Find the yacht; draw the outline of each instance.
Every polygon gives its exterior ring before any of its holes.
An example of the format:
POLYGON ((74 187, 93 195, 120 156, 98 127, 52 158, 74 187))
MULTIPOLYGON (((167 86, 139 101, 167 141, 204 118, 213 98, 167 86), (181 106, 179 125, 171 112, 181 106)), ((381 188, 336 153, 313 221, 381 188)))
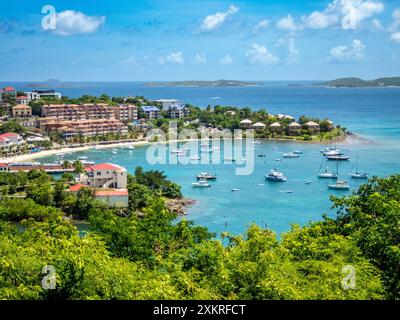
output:
POLYGON ((192 187, 197 188, 209 188, 212 186, 205 180, 200 180, 200 181, 192 183, 192 187))
POLYGON ((327 185, 329 189, 338 190, 349 190, 350 188, 347 182, 342 180, 336 180, 338 181, 334 184, 327 185))
POLYGON ((266 157, 266 154, 264 153, 260 153, 259 152, 258 157, 266 157))
POLYGON ((265 176, 266 180, 276 182, 283 182, 287 181, 287 179, 283 174, 283 173, 278 171, 274 169, 273 169, 266 175, 265 176))
POLYGON ((205 173, 201 173, 197 175, 197 180, 206 180, 204 181, 211 180, 215 180, 217 179, 217 175, 215 173, 214 175, 206 172, 205 173))
POLYGON ((345 155, 333 155, 325 157, 329 160, 334 161, 346 161, 350 159, 350 157, 345 155))
POLYGON ((288 152, 290 153, 285 153, 283 154, 283 158, 299 158, 299 154, 295 154, 294 152, 288 152))
POLYGON ((356 171, 351 173, 350 174, 351 178, 358 179, 368 179, 369 177, 368 173, 363 172, 359 172, 358 169, 358 158, 357 156, 356 163, 356 171))

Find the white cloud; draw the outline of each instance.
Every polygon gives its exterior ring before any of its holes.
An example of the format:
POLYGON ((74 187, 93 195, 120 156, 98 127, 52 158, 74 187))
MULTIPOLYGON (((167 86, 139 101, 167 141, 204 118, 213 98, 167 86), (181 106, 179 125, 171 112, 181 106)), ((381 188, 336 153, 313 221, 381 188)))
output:
POLYGON ((268 50, 265 46, 254 43, 253 43, 250 50, 246 52, 246 55, 250 64, 261 65, 275 64, 279 62, 279 58, 268 51, 268 50))
POLYGON ((278 29, 290 31, 298 30, 299 28, 295 23, 293 18, 289 13, 289 15, 277 21, 276 26, 278 29))
POLYGON ((294 38, 290 38, 286 39, 280 38, 277 43, 277 47, 286 47, 288 52, 287 55, 287 59, 286 59, 288 63, 294 63, 298 61, 298 56, 300 52, 296 46, 294 38))
POLYGON ((400 32, 396 32, 398 33, 393 33, 390 38, 390 42, 391 41, 397 44, 400 44, 400 32))
POLYGON ((381 22, 377 19, 373 19, 372 21, 372 25, 375 30, 382 30, 383 28, 381 22))
POLYGON ((253 28, 253 32, 255 33, 260 32, 260 31, 265 29, 268 28, 269 24, 269 21, 265 19, 263 20, 262 20, 253 28))
POLYGON ((167 63, 179 64, 183 64, 184 62, 183 52, 173 52, 171 53, 165 57, 158 57, 157 62, 162 65, 166 64, 167 63))
POLYGON ((199 53, 201 54, 197 54, 193 57, 192 64, 205 64, 207 63, 207 59, 206 58, 205 53, 199 53))
POLYGON ((328 58, 328 61, 339 62, 348 62, 361 60, 364 56, 364 50, 366 47, 360 40, 356 39, 355 38, 350 46, 345 46, 343 45, 334 47, 330 50, 330 54, 328 58))
POLYGON ((105 20, 104 16, 99 17, 93 16, 87 16, 81 12, 69 10, 66 10, 56 14, 56 28, 53 32, 57 34, 66 36, 76 34, 81 34, 92 33, 96 31, 100 26, 104 24, 105 20))
POLYGON ((389 29, 389 31, 395 32, 400 26, 400 9, 397 9, 393 11, 392 15, 393 21, 389 29))
POLYGON ((376 0, 335 0, 329 4, 324 11, 315 11, 308 16, 303 16, 302 19, 306 28, 321 29, 339 25, 343 29, 356 29, 360 27, 362 21, 382 12, 384 10, 384 6, 383 2, 376 0))
POLYGON ((206 31, 210 31, 215 29, 219 27, 228 17, 233 15, 239 11, 239 7, 233 6, 235 5, 230 5, 229 9, 225 12, 218 12, 214 14, 207 16, 203 21, 201 27, 202 30, 206 31))
POLYGON ((224 57, 219 60, 220 64, 227 65, 233 64, 233 57, 231 55, 227 54, 224 57))

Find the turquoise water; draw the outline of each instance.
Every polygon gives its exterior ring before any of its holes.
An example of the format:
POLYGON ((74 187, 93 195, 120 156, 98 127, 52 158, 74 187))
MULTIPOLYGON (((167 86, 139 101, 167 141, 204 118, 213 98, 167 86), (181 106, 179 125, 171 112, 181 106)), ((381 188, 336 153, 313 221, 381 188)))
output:
MULTIPOLYGON (((156 169, 165 171, 169 178, 181 185, 184 195, 197 200, 198 204, 190 208, 187 218, 216 232, 228 231, 235 234, 243 232, 252 222, 267 226, 279 233, 287 231, 293 223, 303 224, 320 219, 323 213, 333 216, 335 212, 330 209, 329 195, 346 195, 352 192, 334 191, 327 189, 328 180, 321 180, 316 177, 323 157, 320 152, 324 145, 266 141, 262 144, 254 146, 255 154, 263 152, 267 154, 266 158, 255 157, 255 170, 250 176, 235 176, 235 165, 215 165, 218 178, 209 189, 194 189, 191 185, 197 173, 213 170, 208 165, 149 165, 146 161, 146 147, 139 147, 131 151, 121 149, 116 156, 112 154, 112 150, 92 150, 71 155, 65 158, 73 159, 84 154, 88 156, 90 160, 98 162, 113 162, 124 166, 132 173, 138 164, 147 169, 156 169), (270 183, 265 181, 264 174, 274 168, 283 171, 288 178, 287 183, 270 183), (284 159, 276 163, 275 158, 282 158, 282 153, 301 149, 303 153, 299 159, 284 159), (239 188, 239 192, 231 192, 231 188, 239 188), (307 185, 303 182, 313 180, 312 184, 307 185), (293 193, 281 192, 292 189, 293 193)), ((304 114, 314 117, 327 117, 343 125, 366 140, 344 145, 337 146, 351 156, 351 161, 340 163, 339 171, 342 178, 346 179, 353 190, 363 182, 348 178, 348 174, 358 157, 360 171, 365 171, 373 175, 384 176, 400 172, 400 88, 356 89, 341 89, 317 88, 305 85, 301 87, 287 87, 285 83, 267 83, 263 86, 236 88, 148 88, 139 83, 86 83, 81 86, 59 90, 70 96, 78 96, 84 93, 118 95, 139 94, 151 98, 175 98, 203 107, 209 104, 248 106, 254 109, 264 108, 273 113, 287 113, 297 117, 304 114)), ((327 162, 331 169, 336 170, 336 162, 327 162)), ((50 157, 42 161, 53 161, 56 157, 50 157)), ((13 84, 19 89, 23 89, 24 85, 13 84)))

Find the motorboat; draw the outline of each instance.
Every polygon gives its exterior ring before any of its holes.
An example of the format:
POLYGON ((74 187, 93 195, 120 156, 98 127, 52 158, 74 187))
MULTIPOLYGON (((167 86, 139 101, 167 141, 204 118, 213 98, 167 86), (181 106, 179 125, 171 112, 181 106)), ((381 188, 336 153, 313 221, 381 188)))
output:
POLYGON ((190 160, 201 160, 201 157, 197 155, 194 155, 190 157, 190 160))
POLYGON ((192 183, 192 187, 197 188, 210 188, 211 186, 206 180, 202 180, 197 182, 192 183))
POLYGON ((336 180, 338 181, 334 184, 327 185, 329 189, 338 190, 349 190, 350 188, 347 182, 343 180, 336 180))
POLYGON ((303 152, 298 150, 294 151, 293 152, 293 153, 298 155, 303 154, 303 152))
POLYGON ((211 180, 215 180, 217 179, 217 175, 215 173, 214 175, 206 172, 205 173, 201 173, 196 176, 197 178, 197 180, 206 180, 204 181, 211 180))
POLYGON ((236 188, 232 188, 231 190, 232 192, 236 192, 240 190, 236 188))
POLYGON ((88 157, 86 156, 81 156, 76 158, 79 160, 88 160, 88 157))
POLYGON ((345 155, 330 155, 332 156, 327 156, 326 158, 331 161, 346 161, 350 159, 350 157, 345 155))
POLYGON ((278 171, 274 169, 269 172, 269 173, 265 175, 265 179, 268 181, 277 182, 283 182, 287 181, 287 179, 283 174, 283 173, 278 171))
POLYGON ((295 154, 294 152, 288 152, 290 153, 285 153, 283 154, 283 158, 298 158, 300 157, 299 154, 295 154))
POLYGON ((266 157, 266 154, 264 153, 260 153, 259 152, 258 157, 266 157))

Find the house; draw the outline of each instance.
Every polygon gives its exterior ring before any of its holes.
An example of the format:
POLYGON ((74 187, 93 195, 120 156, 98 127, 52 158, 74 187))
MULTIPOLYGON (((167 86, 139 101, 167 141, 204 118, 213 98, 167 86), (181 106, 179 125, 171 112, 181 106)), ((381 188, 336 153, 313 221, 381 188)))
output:
POLYGON ((105 163, 94 165, 89 167, 85 168, 85 173, 81 175, 79 179, 80 183, 81 183, 94 188, 106 188, 122 189, 127 187, 127 170, 124 168, 115 164, 105 163))
POLYGON ((10 171, 9 170, 9 165, 6 163, 0 163, 0 172, 10 171))
POLYGON ((141 108, 146 115, 146 118, 150 120, 153 119, 158 119, 160 116, 160 111, 157 107, 153 106, 142 106, 141 108))
POLYGON ((0 145, 20 145, 23 141, 22 137, 18 134, 7 132, 8 133, 0 134, 0 145))
POLYGON ((190 115, 190 111, 189 108, 184 105, 176 104, 170 104, 172 105, 168 106, 168 116, 173 119, 182 118, 186 117, 190 115))
POLYGON ((25 95, 28 97, 29 101, 33 101, 42 99, 43 98, 48 98, 61 99, 61 93, 57 92, 54 90, 34 90, 31 92, 25 92, 25 95))
MULTIPOLYGON (((127 189, 94 189, 94 196, 96 200, 102 202, 110 207, 126 208, 129 204, 129 195, 127 189)), ((69 192, 77 194, 81 188, 87 188, 88 186, 81 184, 77 184, 70 187, 69 192)))
POLYGON ((6 86, 8 87, 3 88, 2 93, 8 95, 16 96, 16 89, 11 86, 6 86))
POLYGON ((274 132, 280 131, 282 127, 282 125, 280 123, 276 122, 272 123, 270 126, 269 124, 269 129, 274 132))
POLYGON ((288 130, 288 134, 291 135, 296 135, 301 133, 302 127, 300 124, 294 121, 290 123, 287 128, 288 130))
POLYGON ((311 134, 316 134, 320 133, 320 126, 319 124, 312 121, 310 121, 306 123, 303 126, 307 129, 308 129, 311 134))
POLYGON ((13 118, 30 118, 32 115, 32 111, 31 107, 25 104, 19 104, 13 107, 12 108, 12 114, 13 118))
POLYGON ((244 129, 250 129, 252 125, 253 122, 252 121, 248 119, 243 119, 245 120, 240 121, 240 127, 244 129))
POLYGON ((26 96, 18 96, 16 99, 17 104, 28 105, 28 104, 30 101, 28 97, 26 96))
POLYGON ((253 124, 252 127, 254 130, 259 131, 264 130, 266 127, 266 125, 260 122, 256 122, 258 123, 253 124))

